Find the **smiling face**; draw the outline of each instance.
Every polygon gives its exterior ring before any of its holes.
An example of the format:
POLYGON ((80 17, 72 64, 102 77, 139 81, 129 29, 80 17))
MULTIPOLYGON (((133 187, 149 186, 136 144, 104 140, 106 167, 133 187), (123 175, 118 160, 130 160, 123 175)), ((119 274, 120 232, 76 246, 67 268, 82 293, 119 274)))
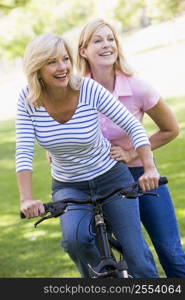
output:
POLYGON ((104 25, 103 25, 94 32, 86 48, 81 48, 80 51, 80 55, 87 59, 91 67, 91 68, 99 66, 103 67, 106 66, 113 66, 117 59, 118 55, 118 51, 116 42, 112 31, 108 26, 104 25))
POLYGON ((62 44, 59 49, 57 49, 45 64, 40 70, 40 76, 45 86, 49 88, 60 88, 67 87, 70 78, 70 74, 72 67, 69 55, 64 45, 62 44))

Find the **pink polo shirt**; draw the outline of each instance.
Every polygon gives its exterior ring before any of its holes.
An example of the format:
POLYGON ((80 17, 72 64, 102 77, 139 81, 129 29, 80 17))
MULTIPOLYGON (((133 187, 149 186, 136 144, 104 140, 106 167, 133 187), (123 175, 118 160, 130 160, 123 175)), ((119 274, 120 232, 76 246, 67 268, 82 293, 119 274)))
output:
MULTIPOLYGON (((142 123, 143 121, 144 112, 145 112, 155 106, 161 97, 158 91, 157 91, 146 82, 142 79, 136 76, 127 76, 120 72, 116 73, 115 87, 113 93, 126 108, 142 123)), ((120 127, 115 124, 110 120, 100 113, 101 128, 104 136, 109 140, 110 140, 112 144, 120 146, 126 150, 133 148, 132 143, 129 137, 120 127)), ((142 162, 138 159, 128 164, 129 167, 133 167, 142 166, 142 162)))

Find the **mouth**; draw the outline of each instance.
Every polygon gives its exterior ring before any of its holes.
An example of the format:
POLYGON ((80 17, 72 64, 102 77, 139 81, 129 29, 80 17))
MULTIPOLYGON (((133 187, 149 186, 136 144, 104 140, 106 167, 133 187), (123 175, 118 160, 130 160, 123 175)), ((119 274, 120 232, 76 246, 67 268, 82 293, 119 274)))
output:
POLYGON ((66 79, 67 75, 67 73, 62 73, 64 74, 59 74, 54 76, 54 78, 59 79, 66 79))
POLYGON ((113 54, 113 52, 109 51, 105 51, 107 52, 103 52, 100 54, 98 55, 105 57, 105 56, 109 56, 113 54))

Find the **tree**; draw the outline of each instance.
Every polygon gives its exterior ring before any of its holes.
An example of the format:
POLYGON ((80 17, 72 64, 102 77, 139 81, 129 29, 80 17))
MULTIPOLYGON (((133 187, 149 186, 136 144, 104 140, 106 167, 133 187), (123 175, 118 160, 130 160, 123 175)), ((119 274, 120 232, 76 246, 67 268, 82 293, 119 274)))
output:
POLYGON ((178 14, 185 10, 185 0, 167 0, 163 1, 157 0, 153 0, 153 5, 158 8, 158 15, 155 17, 160 21, 167 20, 172 18, 176 16, 178 14))
POLYGON ((0 28, 1 26, 0 39, 1 57, 12 59, 23 55, 24 50, 28 42, 35 36, 47 32, 53 32, 61 34, 71 29, 87 22, 87 20, 94 12, 94 4, 95 0, 91 0, 87 1, 79 0, 34 0, 24 1, 22 0, 22 4, 27 2, 25 6, 23 5, 12 10, 8 15, 4 15, 1 19, 0 28))
POLYGON ((152 20, 156 22, 160 22, 165 20, 169 20, 175 17, 176 15, 185 11, 185 0, 167 0, 163 1, 159 0, 132 0, 128 1, 124 0, 118 0, 118 3, 114 10, 114 18, 120 22, 124 30, 142 25, 142 15, 144 11, 146 19, 152 20))
POLYGON ((140 24, 140 20, 142 16, 143 12, 143 8, 144 10, 147 6, 147 1, 145 0, 129 0, 131 1, 123 0, 118 0, 117 6, 115 7, 114 12, 114 18, 121 23, 123 30, 125 30, 132 27, 136 27, 140 24))
POLYGON ((27 5, 30 1, 31 0, 8 0, 10 1, 4 0, 0 0, 0 11, 4 13, 8 13, 12 11, 14 9, 19 7, 23 7, 27 5))

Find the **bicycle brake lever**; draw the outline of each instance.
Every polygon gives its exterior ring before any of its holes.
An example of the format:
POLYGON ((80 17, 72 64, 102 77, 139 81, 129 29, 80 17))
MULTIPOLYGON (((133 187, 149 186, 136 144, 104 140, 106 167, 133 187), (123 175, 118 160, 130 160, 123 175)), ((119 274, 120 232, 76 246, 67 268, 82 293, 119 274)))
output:
POLYGON ((38 224, 44 221, 45 220, 53 217, 53 215, 48 215, 50 216, 46 216, 40 219, 35 223, 34 224, 35 229, 36 228, 38 224))
POLYGON ((134 199, 138 197, 138 192, 133 192, 135 191, 131 192, 133 191, 129 192, 128 192, 123 195, 123 197, 130 199, 134 199))
POLYGON ((144 192, 140 194, 143 195, 149 195, 159 197, 159 194, 158 193, 148 192, 144 192))
POLYGON ((151 192, 141 192, 143 191, 136 192, 132 191, 134 192, 130 191, 132 192, 128 192, 122 196, 129 199, 135 199, 140 196, 147 195, 159 197, 159 194, 151 192))
POLYGON ((49 209, 48 210, 48 206, 47 204, 43 205, 45 206, 45 210, 46 212, 50 212, 50 215, 48 216, 43 217, 34 224, 35 229, 36 227, 36 226, 45 220, 51 218, 56 217, 54 218, 58 217, 64 213, 67 205, 66 203, 65 203, 61 205, 60 203, 60 206, 56 206, 56 205, 52 203, 52 204, 49 205, 49 209))

